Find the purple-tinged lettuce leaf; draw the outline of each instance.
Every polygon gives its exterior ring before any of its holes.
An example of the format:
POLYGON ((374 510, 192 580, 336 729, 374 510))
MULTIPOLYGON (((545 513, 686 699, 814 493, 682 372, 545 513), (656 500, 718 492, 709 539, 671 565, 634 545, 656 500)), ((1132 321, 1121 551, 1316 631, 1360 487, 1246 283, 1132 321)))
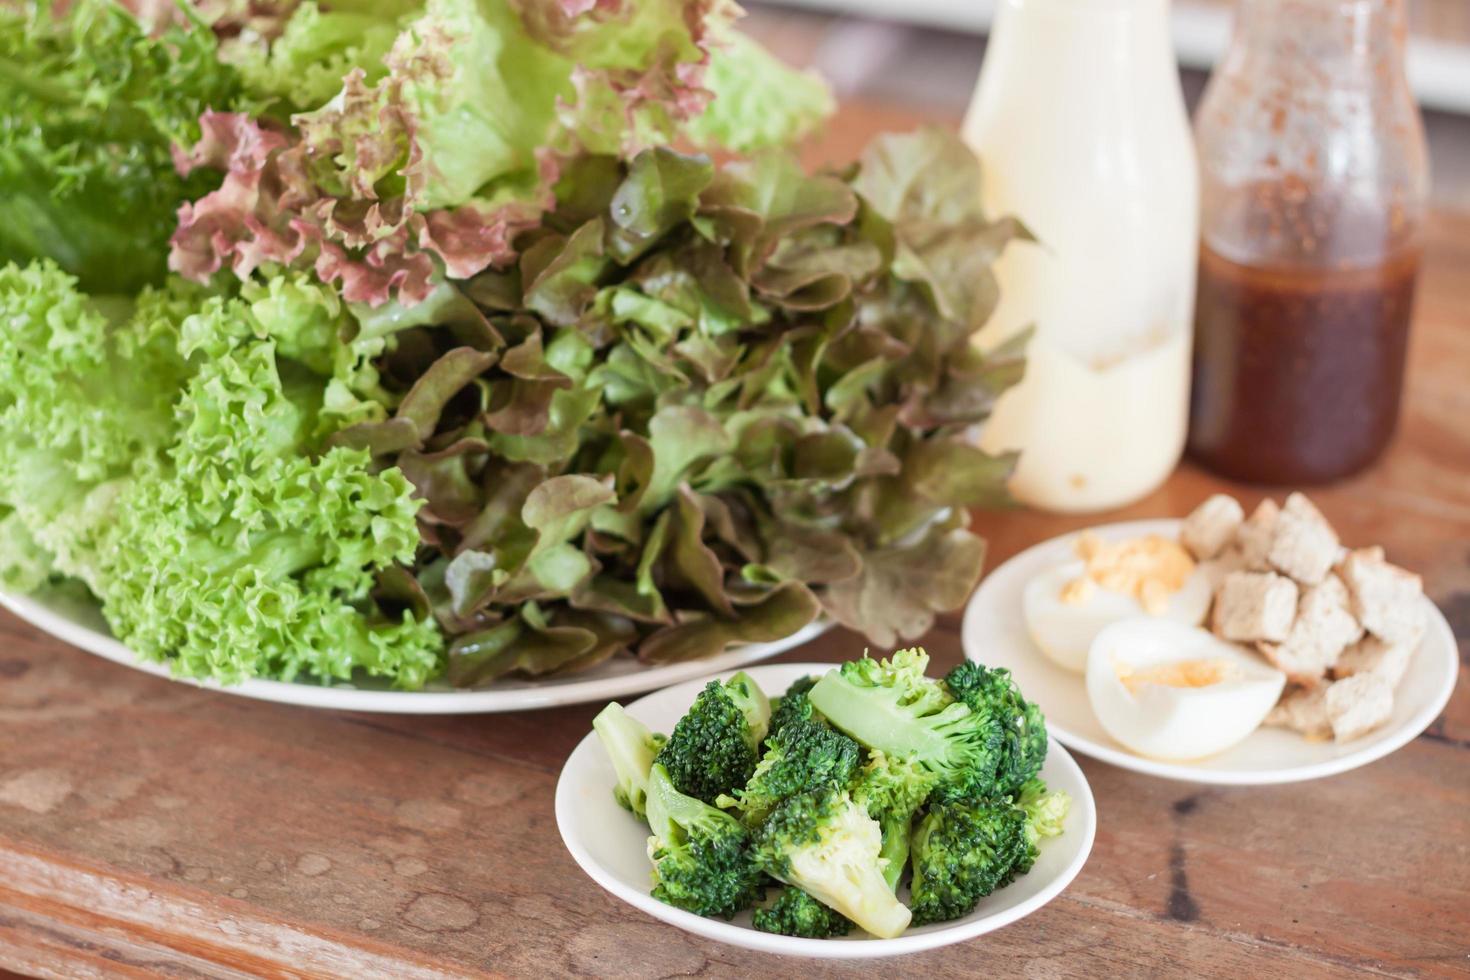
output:
POLYGON ((951 610, 963 604, 978 583, 985 553, 985 542, 959 527, 946 529, 942 524, 929 535, 913 545, 870 551, 863 555, 863 568, 857 575, 831 585, 825 590, 823 606, 839 623, 864 633, 878 647, 890 648, 925 635, 932 627, 936 613, 951 610))
MULTIPOLYGON (((684 132, 709 104, 712 92, 702 87, 716 36, 746 64, 760 63, 753 42, 730 41, 729 25, 739 10, 726 0, 602 0, 592 3, 495 0, 396 1, 382 6, 301 3, 267 32, 227 36, 226 50, 255 92, 300 108, 286 127, 235 119, 230 146, 245 148, 255 133, 254 153, 217 153, 201 142, 181 159, 224 172, 223 187, 195 201, 180 215, 170 267, 199 280, 224 267, 245 278, 265 261, 311 269, 353 303, 422 302, 440 275, 462 280, 515 262, 517 235, 536 227, 556 204, 564 167, 578 167, 588 153, 633 156, 646 147, 735 136, 729 125, 707 125, 698 139, 684 132)), ((640 162, 658 173, 623 187, 627 195, 658 194, 662 181, 674 210, 622 203, 608 216, 615 233, 607 250, 626 261, 692 212, 696 175, 673 173, 663 165, 689 169, 682 158, 667 153, 640 162), (640 226, 619 223, 635 213, 640 226)), ((802 82, 800 111, 763 113, 761 121, 769 139, 807 128, 816 108, 811 81, 772 65, 758 83, 743 83, 727 68, 720 72, 721 95, 737 102, 750 84, 771 85, 783 75, 802 82)))
POLYGON ((940 315, 973 331, 985 324, 999 299, 999 288, 991 268, 1007 244, 1016 239, 1031 240, 1031 234, 1015 217, 987 218, 974 191, 981 179, 979 160, 957 140, 936 137, 938 130, 926 129, 907 134, 878 137, 863 154, 853 186, 877 215, 890 224, 896 248, 892 271, 900 278, 923 285, 930 293, 940 315))
POLYGON ((772 642, 789 636, 810 624, 822 609, 816 598, 807 587, 798 582, 788 581, 752 602, 739 606, 734 619, 723 619, 707 614, 697 614, 678 624, 660 630, 643 640, 638 655, 650 664, 680 662, 713 656, 733 644, 772 642))

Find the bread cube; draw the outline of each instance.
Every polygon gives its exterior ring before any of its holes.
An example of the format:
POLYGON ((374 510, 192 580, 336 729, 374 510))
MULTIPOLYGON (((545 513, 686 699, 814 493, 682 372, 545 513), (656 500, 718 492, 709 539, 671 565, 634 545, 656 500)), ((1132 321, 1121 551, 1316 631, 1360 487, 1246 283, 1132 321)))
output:
POLYGON ((1296 584, 1288 578, 1269 572, 1234 572, 1226 576, 1216 597, 1214 609, 1214 631, 1225 639, 1241 642, 1282 642, 1287 638, 1295 618, 1299 590, 1296 584))
POLYGON ((1260 503, 1247 520, 1240 525, 1236 537, 1236 543, 1246 568, 1257 571, 1269 570, 1268 558, 1274 537, 1276 524, 1281 510, 1273 500, 1266 498, 1260 503))
POLYGON ((1362 674, 1372 674, 1380 678, 1392 689, 1397 687, 1407 670, 1409 663, 1419 644, 1391 643, 1378 637, 1370 635, 1345 649, 1333 667, 1334 678, 1342 679, 1362 674))
POLYGON ((1353 613, 1370 633, 1392 643, 1417 644, 1425 628, 1425 615, 1421 577, 1388 562, 1382 556, 1381 550, 1364 549, 1350 553, 1341 565, 1341 574, 1351 594, 1353 613))
POLYGON ((1286 694, 1267 716, 1263 723, 1268 726, 1287 728, 1300 732, 1310 740, 1319 741, 1332 737, 1333 732, 1326 705, 1327 684, 1308 689, 1302 688, 1289 689, 1286 694))
POLYGON ((1180 535, 1180 542, 1200 561, 1214 559, 1233 543, 1244 518, 1244 512, 1238 501, 1228 495, 1216 494, 1204 501, 1184 521, 1180 535))
POLYGON ((1201 561, 1197 565, 1198 570, 1209 584, 1212 592, 1218 591, 1224 580, 1231 573, 1245 570, 1244 560, 1239 550, 1231 547, 1213 558, 1201 561))
POLYGON ((1341 547, 1337 534, 1325 518, 1304 494, 1293 493, 1288 498, 1285 506, 1278 515, 1267 554, 1267 562, 1271 567, 1304 585, 1316 585, 1322 582, 1339 559, 1341 547))
POLYGON ((1381 678, 1371 673, 1362 673, 1327 686, 1324 696, 1326 711, 1335 739, 1341 742, 1359 737, 1377 728, 1387 721, 1392 712, 1392 687, 1381 678))
POLYGON ((1362 627, 1350 611, 1348 590, 1336 576, 1330 575, 1321 584, 1307 588, 1298 603, 1296 617, 1284 642, 1258 644, 1259 651, 1288 677, 1292 683, 1308 687, 1315 686, 1337 662, 1343 651, 1363 635, 1362 627))

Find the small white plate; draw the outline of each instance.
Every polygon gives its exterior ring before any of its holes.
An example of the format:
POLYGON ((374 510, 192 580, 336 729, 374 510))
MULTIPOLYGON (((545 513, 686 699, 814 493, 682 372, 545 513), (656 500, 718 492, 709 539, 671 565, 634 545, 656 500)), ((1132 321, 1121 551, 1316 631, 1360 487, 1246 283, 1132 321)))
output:
MULTIPOLYGON (((1073 558, 1074 535, 1065 535, 1037 545, 1012 558, 987 576, 967 606, 961 636, 966 657, 991 667, 1008 668, 1025 696, 1039 705, 1046 717, 1049 732, 1072 749, 1123 768, 1171 779, 1226 785, 1265 785, 1300 781, 1338 774, 1380 759, 1418 736, 1441 712, 1454 690, 1458 668, 1458 648, 1452 632, 1440 611, 1426 598, 1429 628, 1395 694, 1393 713, 1387 725, 1349 743, 1313 742, 1290 730, 1263 727, 1225 753, 1192 763, 1165 762, 1136 755, 1107 735, 1090 706, 1084 677, 1059 668, 1038 651, 1028 636, 1021 609, 1021 596, 1027 581, 1042 570, 1073 558)), ((1152 534, 1177 537, 1181 520, 1152 520, 1114 524, 1092 529, 1103 538, 1114 540, 1152 534)))
MULTIPOLYGON (((823 940, 770 934, 753 929, 749 911, 730 921, 702 917, 665 904, 652 897, 646 825, 616 803, 612 794, 616 781, 612 766, 595 734, 589 733, 568 758, 556 788, 556 818, 563 840, 576 861, 591 878, 615 896, 654 917, 700 936, 768 953, 834 959, 877 958, 930 949, 971 939, 1021 919, 1056 897, 1079 873, 1092 847, 1096 828, 1096 809, 1091 790, 1080 768, 1067 752, 1053 741, 1041 774, 1050 788, 1067 791, 1073 801, 1061 836, 1041 841, 1039 858, 1030 872, 984 899, 967 918, 913 928, 896 939, 872 939, 856 929, 847 937, 823 940)), ((669 732, 708 680, 682 684, 651 694, 627 706, 628 713, 655 731, 669 732)), ((764 665, 748 672, 769 696, 780 695, 797 677, 832 670, 832 663, 764 665)))
POLYGON ((46 633, 97 656, 152 675, 234 695, 275 702, 327 709, 419 715, 497 713, 609 700, 764 660, 813 640, 832 626, 826 620, 813 623, 791 636, 772 643, 744 645, 702 660, 654 666, 647 665, 627 656, 617 657, 584 672, 538 680, 507 678, 484 690, 458 690, 443 682, 433 682, 422 691, 402 691, 341 683, 325 685, 309 681, 289 682, 253 678, 231 686, 175 676, 166 664, 145 660, 111 636, 96 604, 62 596, 41 598, 0 593, 0 606, 46 633))

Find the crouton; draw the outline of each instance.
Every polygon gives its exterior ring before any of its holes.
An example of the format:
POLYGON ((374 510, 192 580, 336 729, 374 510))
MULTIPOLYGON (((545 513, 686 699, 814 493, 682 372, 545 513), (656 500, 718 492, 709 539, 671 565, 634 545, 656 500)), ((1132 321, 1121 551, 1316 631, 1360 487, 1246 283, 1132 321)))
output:
POLYGON ((1268 726, 1287 728, 1299 732, 1311 740, 1327 740, 1333 733, 1326 706, 1327 685, 1320 685, 1312 689, 1292 688, 1269 713, 1263 723, 1268 726))
POLYGON ((1202 561, 1215 558, 1234 542, 1237 533, 1244 519, 1244 512, 1238 501, 1228 495, 1216 494, 1204 501, 1184 521, 1180 535, 1180 541, 1197 559, 1202 561))
POLYGON ((1270 552, 1280 509, 1272 499, 1266 497, 1257 507, 1246 521, 1241 524, 1237 532, 1236 540, 1245 568, 1257 571, 1266 571, 1269 567, 1267 559, 1270 552))
POLYGON ((1271 567, 1304 585, 1316 585, 1322 582, 1339 559, 1341 547, 1337 534, 1323 516, 1304 494, 1293 493, 1288 498, 1285 506, 1278 515, 1267 554, 1267 562, 1271 567))
POLYGON ((1371 635, 1350 646, 1341 654, 1333 668, 1334 677, 1341 679, 1367 673, 1378 676, 1392 689, 1397 687, 1407 670, 1410 661, 1417 649, 1419 643, 1392 643, 1371 635))
POLYGON ((1336 741, 1343 742, 1359 737, 1377 728, 1387 721, 1392 712, 1392 687, 1381 678, 1371 673, 1362 673, 1327 686, 1324 697, 1327 715, 1336 741))
POLYGON ((1213 558, 1199 562, 1196 567, 1209 584, 1212 592, 1218 591, 1224 580, 1230 573, 1245 570, 1244 560, 1239 550, 1232 547, 1213 558))
POLYGON ((1312 587, 1311 591, 1319 592, 1323 600, 1331 602, 1339 606, 1345 610, 1351 612, 1351 594, 1345 583, 1338 574, 1328 574, 1321 583, 1312 587))
POLYGON ((1298 604, 1296 617, 1284 642, 1258 644, 1259 651, 1287 676, 1292 683, 1308 687, 1315 686, 1337 662, 1343 651, 1362 636, 1362 627, 1348 609, 1348 590, 1336 576, 1329 575, 1322 584, 1306 588, 1298 604))
POLYGON ((1235 572, 1226 576, 1215 599, 1214 631, 1225 639, 1242 642, 1264 641, 1281 642, 1287 638, 1296 615, 1299 588, 1290 579, 1268 572, 1235 572))
POLYGON ((1367 549, 1353 552, 1341 563, 1341 574, 1351 594, 1353 613, 1370 633, 1392 643, 1417 643, 1425 627, 1425 615, 1422 580, 1419 576, 1384 560, 1381 554, 1367 549))

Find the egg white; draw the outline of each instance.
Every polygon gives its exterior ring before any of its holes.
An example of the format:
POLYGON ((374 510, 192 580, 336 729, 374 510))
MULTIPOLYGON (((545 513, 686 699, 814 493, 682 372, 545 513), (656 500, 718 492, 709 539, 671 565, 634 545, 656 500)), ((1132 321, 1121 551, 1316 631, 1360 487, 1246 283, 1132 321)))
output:
POLYGON ((1246 648, 1221 640, 1208 631, 1157 618, 1138 618, 1115 623, 1098 634, 1087 662, 1087 689, 1092 708, 1103 728, 1116 740, 1135 753, 1162 760, 1187 761, 1218 754, 1239 743, 1257 729, 1279 699, 1287 677, 1246 648), (1157 665, 1192 660, 1225 661, 1235 666, 1232 677, 1202 687, 1178 687, 1148 682, 1131 692, 1119 676, 1119 667, 1137 671, 1157 665))
MULTIPOLYGON (((1080 559, 1047 569, 1027 582, 1022 596, 1023 616, 1030 636, 1039 649, 1055 663, 1078 674, 1086 673, 1089 651, 1100 631, 1116 622, 1150 615, 1134 596, 1094 586, 1086 602, 1071 604, 1060 599, 1063 587, 1085 575, 1085 565, 1080 559)), ((1203 624, 1212 600, 1214 589, 1210 574, 1201 566, 1197 566, 1181 590, 1171 595, 1162 619, 1188 626, 1203 624)))

